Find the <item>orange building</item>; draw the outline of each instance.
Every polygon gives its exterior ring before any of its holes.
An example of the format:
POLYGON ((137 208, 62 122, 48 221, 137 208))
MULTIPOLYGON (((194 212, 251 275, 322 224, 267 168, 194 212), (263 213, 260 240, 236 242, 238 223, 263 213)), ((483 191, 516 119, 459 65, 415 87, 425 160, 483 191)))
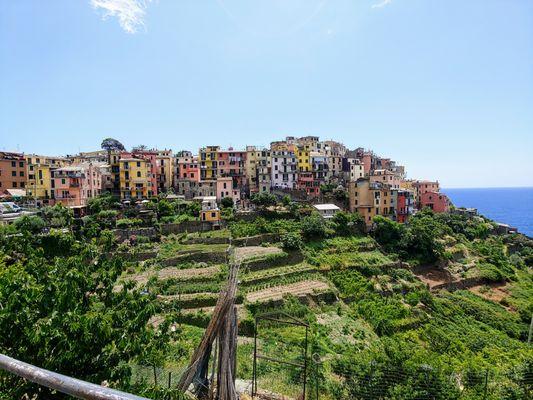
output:
POLYGON ((23 153, 5 152, 0 152, 0 191, 3 191, 7 189, 25 189, 27 177, 26 174, 26 160, 23 153))

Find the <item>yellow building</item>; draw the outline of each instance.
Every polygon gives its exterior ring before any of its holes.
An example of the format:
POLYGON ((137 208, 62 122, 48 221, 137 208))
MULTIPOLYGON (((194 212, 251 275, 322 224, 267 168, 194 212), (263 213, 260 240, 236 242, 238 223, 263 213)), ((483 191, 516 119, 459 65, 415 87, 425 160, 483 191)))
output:
POLYGON ((258 191, 258 163, 261 153, 255 146, 247 146, 246 152, 245 171, 245 175, 247 184, 250 192, 254 193, 258 191))
POLYGON ((26 155, 26 173, 27 179, 26 184, 27 196, 40 203, 48 204, 54 198, 53 175, 55 170, 68 164, 66 159, 58 157, 52 157, 36 155, 26 155))
POLYGON ((120 179, 120 195, 122 199, 140 199, 147 198, 149 194, 149 190, 150 164, 147 160, 139 158, 121 158, 119 161, 120 169, 119 173, 120 179))
POLYGON ((221 219, 221 215, 216 200, 216 196, 205 196, 202 200, 201 206, 202 206, 200 214, 201 221, 206 222, 210 222, 214 224, 218 224, 221 219))
POLYGON ((310 152, 311 150, 310 145, 302 145, 304 146, 299 146, 297 152, 297 167, 299 172, 308 172, 312 171, 310 152))
POLYGON ((388 185, 377 182, 372 182, 367 178, 363 178, 348 184, 349 200, 349 205, 350 211, 359 213, 364 219, 367 226, 372 225, 373 216, 380 215, 388 217, 394 214, 394 206, 392 200, 391 190, 388 185))
POLYGON ((199 158, 200 176, 200 180, 216 180, 218 173, 218 153, 221 147, 217 146, 207 146, 199 150, 199 158))
POLYGON ((166 192, 172 187, 173 181, 174 162, 174 158, 171 150, 163 150, 158 152, 156 157, 157 169, 157 178, 158 192, 161 191, 166 192))

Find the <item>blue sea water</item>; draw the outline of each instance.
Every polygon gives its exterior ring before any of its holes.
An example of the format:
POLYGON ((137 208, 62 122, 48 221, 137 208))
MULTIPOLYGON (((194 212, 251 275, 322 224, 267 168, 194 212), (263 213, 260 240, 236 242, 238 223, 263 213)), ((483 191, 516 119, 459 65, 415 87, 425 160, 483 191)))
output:
POLYGON ((450 199, 455 206, 460 207, 477 208, 479 213, 497 222, 504 223, 517 228, 519 232, 525 234, 530 237, 533 237, 533 188, 489 188, 455 189, 441 189, 450 199))

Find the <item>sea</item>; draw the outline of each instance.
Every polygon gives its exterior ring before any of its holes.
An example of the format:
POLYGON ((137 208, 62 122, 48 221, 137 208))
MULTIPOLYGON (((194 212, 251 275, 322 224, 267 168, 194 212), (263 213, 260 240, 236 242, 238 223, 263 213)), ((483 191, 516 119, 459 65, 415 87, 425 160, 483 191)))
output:
POLYGON ((448 195, 453 204, 457 207, 477 208, 479 213, 497 222, 507 224, 518 229, 519 232, 533 238, 533 187, 524 187, 522 188, 459 188, 441 189, 441 191, 448 195))

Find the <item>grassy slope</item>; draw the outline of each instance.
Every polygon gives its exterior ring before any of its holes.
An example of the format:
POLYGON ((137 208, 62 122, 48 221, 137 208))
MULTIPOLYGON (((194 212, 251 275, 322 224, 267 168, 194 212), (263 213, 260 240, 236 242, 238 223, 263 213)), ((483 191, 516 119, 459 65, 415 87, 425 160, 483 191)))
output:
MULTIPOLYGON (((281 308, 311 323, 311 350, 322 357, 320 377, 323 398, 341 398, 349 395, 341 375, 354 374, 354 365, 364 365, 371 360, 391 366, 399 364, 414 368, 422 364, 429 364, 448 373, 455 371, 491 369, 496 373, 512 369, 533 358, 533 351, 523 343, 527 327, 519 311, 531 307, 532 289, 531 273, 526 270, 515 270, 509 285, 509 295, 500 304, 487 300, 468 291, 447 292, 443 291, 432 293, 408 270, 394 267, 394 259, 382 253, 370 237, 338 238, 308 244, 305 249, 306 263, 246 273, 242 277, 242 290, 247 292, 295 281, 315 278, 318 270, 322 279, 327 280, 336 291, 341 301, 334 305, 319 304, 310 308, 290 299, 281 308)), ((300 351, 303 335, 300 328, 266 326, 261 332, 260 343, 264 353, 296 361, 301 359, 300 351)), ((293 368, 288 369, 264 363, 260 363, 260 385, 281 393, 295 395, 300 378, 293 368)), ((174 352, 182 358, 169 363, 169 367, 183 364, 199 340, 198 328, 184 326, 183 339, 173 344, 174 352)), ((474 262, 487 257, 472 243, 454 243, 455 250, 463 255, 449 267, 457 269, 459 265, 473 265, 470 270, 477 268, 474 262)), ((175 252, 193 248, 205 251, 215 251, 227 247, 219 245, 184 245, 175 240, 162 244, 160 257, 172 257, 175 252)), ((239 345, 239 378, 251 379, 253 345, 247 342, 239 345)), ((187 292, 217 291, 224 275, 218 275, 215 279, 187 287, 187 292)), ((244 311, 243 319, 251 322, 252 314, 270 310, 267 304, 244 311)), ((162 293, 171 294, 174 285, 158 284, 162 293)))

